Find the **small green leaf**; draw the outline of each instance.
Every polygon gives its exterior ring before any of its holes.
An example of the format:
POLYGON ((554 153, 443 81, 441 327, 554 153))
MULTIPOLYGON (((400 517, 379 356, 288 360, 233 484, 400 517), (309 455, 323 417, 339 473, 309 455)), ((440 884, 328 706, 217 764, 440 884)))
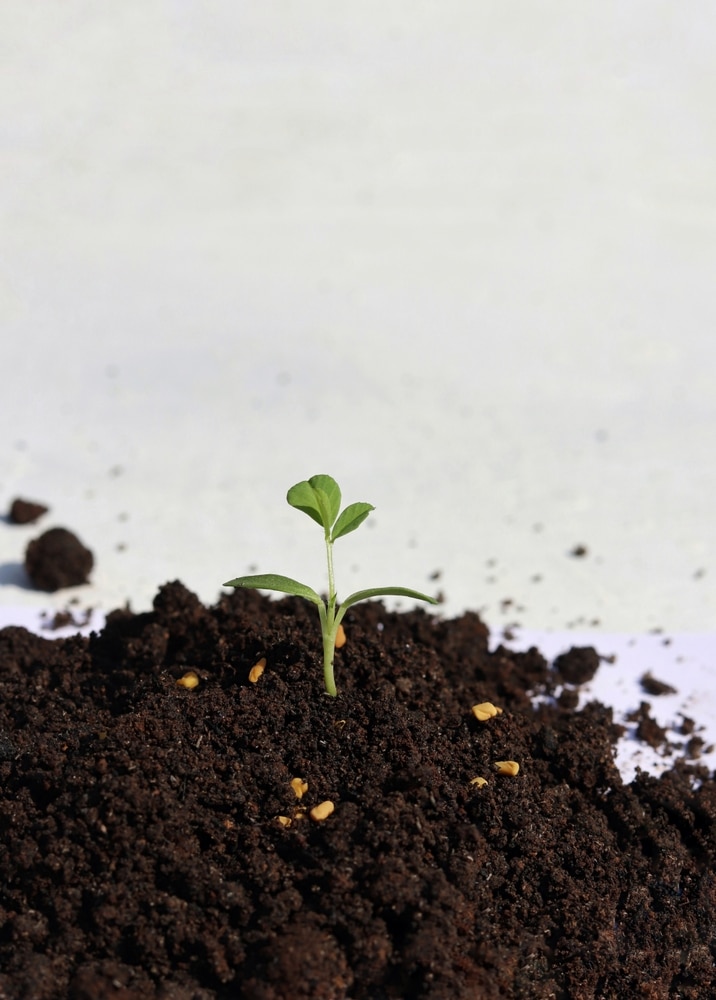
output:
POLYGON ((319 605, 323 603, 321 597, 310 587, 286 576, 274 574, 263 574, 239 577, 227 582, 223 585, 237 588, 256 589, 268 590, 295 595, 306 599, 315 604, 319 605))
POLYGON ((323 517, 316 498, 315 492, 308 481, 302 481, 289 489, 286 499, 291 506, 304 512, 320 525, 325 528, 323 517))
POLYGON ((322 507, 325 511, 327 516, 326 527, 332 526, 336 519, 340 510, 341 498, 341 492, 339 486, 333 478, 327 475, 315 475, 308 480, 309 484, 316 492, 322 507))
POLYGON ((364 502, 357 502, 348 506, 342 511, 335 524, 331 536, 331 540, 334 541, 338 538, 357 529, 374 509, 374 505, 364 502))
POLYGON ((353 593, 340 604, 341 611, 359 602, 377 597, 388 596, 403 596, 411 599, 420 600, 432 604, 438 604, 437 600, 420 592, 411 589, 400 587, 385 587, 381 588, 372 588, 353 593))
POLYGON ((330 529, 337 517, 341 501, 341 491, 336 482, 329 475, 317 475, 290 488, 287 494, 287 502, 292 506, 302 511, 327 530, 330 529))

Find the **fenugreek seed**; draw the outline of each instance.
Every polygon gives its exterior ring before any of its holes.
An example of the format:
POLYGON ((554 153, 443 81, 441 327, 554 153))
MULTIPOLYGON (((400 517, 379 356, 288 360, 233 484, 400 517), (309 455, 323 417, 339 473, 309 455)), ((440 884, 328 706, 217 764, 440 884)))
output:
POLYGON ((266 658, 261 658, 251 669, 249 673, 249 681, 252 683, 256 683, 264 672, 266 665, 266 658))
POLYGON ((470 780, 470 784, 481 788, 488 784, 487 779, 481 776, 477 776, 470 780))
POLYGON ((291 780, 290 784, 297 798, 301 799, 304 794, 308 791, 308 784, 302 778, 295 778, 291 780))
POLYGON ((516 776, 519 772, 519 764, 515 761, 507 760, 509 761, 499 761, 495 762, 495 768, 499 774, 511 776, 516 776))
POLYGON ((282 815, 278 815, 277 819, 280 824, 285 827, 289 827, 292 821, 289 817, 282 815))
POLYGON ((483 722, 502 713, 502 709, 489 702, 485 702, 473 706, 472 711, 478 721, 483 722))
POLYGON ((198 686, 199 682, 199 676, 193 671, 189 671, 176 681, 177 686, 181 686, 187 689, 192 689, 198 686))
POLYGON ((327 800, 312 808, 310 812, 310 815, 313 820, 319 822, 324 820, 333 813, 335 807, 333 801, 327 800))
POLYGON ((342 648, 346 642, 346 636, 344 628, 342 624, 339 624, 337 629, 335 643, 335 648, 338 649, 342 648))

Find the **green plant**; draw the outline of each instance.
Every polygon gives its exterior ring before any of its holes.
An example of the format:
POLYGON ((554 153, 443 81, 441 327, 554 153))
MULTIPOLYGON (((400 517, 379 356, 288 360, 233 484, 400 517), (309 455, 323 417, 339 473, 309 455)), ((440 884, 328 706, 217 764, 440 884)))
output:
POLYGON ((358 602, 381 596, 402 596, 437 604, 435 599, 408 588, 398 587, 371 588, 353 593, 338 605, 334 579, 333 546, 335 540, 357 529, 375 508, 369 503, 359 502, 348 505, 340 514, 341 492, 336 481, 327 475, 317 475, 290 488, 287 494, 287 503, 304 512, 323 528, 326 548, 328 572, 328 599, 324 599, 310 587, 286 576, 274 574, 265 574, 239 577, 227 582, 224 586, 269 590, 299 596, 316 605, 319 613, 323 643, 324 675, 326 690, 332 696, 336 695, 333 666, 336 637, 345 612, 358 602))

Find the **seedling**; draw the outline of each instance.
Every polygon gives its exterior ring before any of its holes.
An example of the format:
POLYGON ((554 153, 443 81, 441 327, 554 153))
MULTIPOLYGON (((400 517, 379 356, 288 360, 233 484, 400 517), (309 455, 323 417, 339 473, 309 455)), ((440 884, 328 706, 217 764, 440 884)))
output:
POLYGON ((316 475, 293 486, 287 493, 287 502, 293 507, 304 512, 323 528, 328 568, 328 596, 327 601, 310 587, 286 576, 274 574, 263 574, 239 577, 227 582, 224 586, 267 590, 299 596, 316 605, 320 620, 323 644, 324 676, 326 691, 332 696, 336 696, 333 665, 334 654, 338 630, 346 611, 359 602, 382 596, 401 596, 436 604, 436 599, 411 589, 400 587, 388 587, 372 588, 355 592, 338 605, 334 579, 333 556, 333 544, 339 538, 357 529, 375 508, 367 502, 352 503, 339 513, 341 502, 341 492, 336 482, 329 475, 316 475))

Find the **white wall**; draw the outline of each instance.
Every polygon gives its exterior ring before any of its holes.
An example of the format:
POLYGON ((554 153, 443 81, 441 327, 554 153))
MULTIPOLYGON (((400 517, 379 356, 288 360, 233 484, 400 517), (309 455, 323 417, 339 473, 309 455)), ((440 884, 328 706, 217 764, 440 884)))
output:
MULTIPOLYGON (((50 502, 46 522, 73 528, 97 553, 97 571, 81 599, 106 608, 126 602, 147 608, 158 583, 178 577, 211 601, 223 580, 257 566, 322 584, 323 570, 319 529, 284 505, 286 487, 316 472, 330 472, 342 483, 346 500, 368 499, 378 507, 373 522, 335 548, 339 591, 389 582, 445 590, 448 612, 480 607, 494 624, 513 618, 542 629, 598 620, 609 630, 716 629, 716 462, 716 133, 715 8, 710 2, 466 2, 262 3, 125 0, 123 4, 8 0, 0 8, 0 421, 0 505, 20 494, 50 502), (567 555, 580 542, 589 548, 584 560, 567 555)), ((25 543, 41 529, 0 525, 0 603, 40 605, 49 599, 24 587, 19 567, 25 543)))

